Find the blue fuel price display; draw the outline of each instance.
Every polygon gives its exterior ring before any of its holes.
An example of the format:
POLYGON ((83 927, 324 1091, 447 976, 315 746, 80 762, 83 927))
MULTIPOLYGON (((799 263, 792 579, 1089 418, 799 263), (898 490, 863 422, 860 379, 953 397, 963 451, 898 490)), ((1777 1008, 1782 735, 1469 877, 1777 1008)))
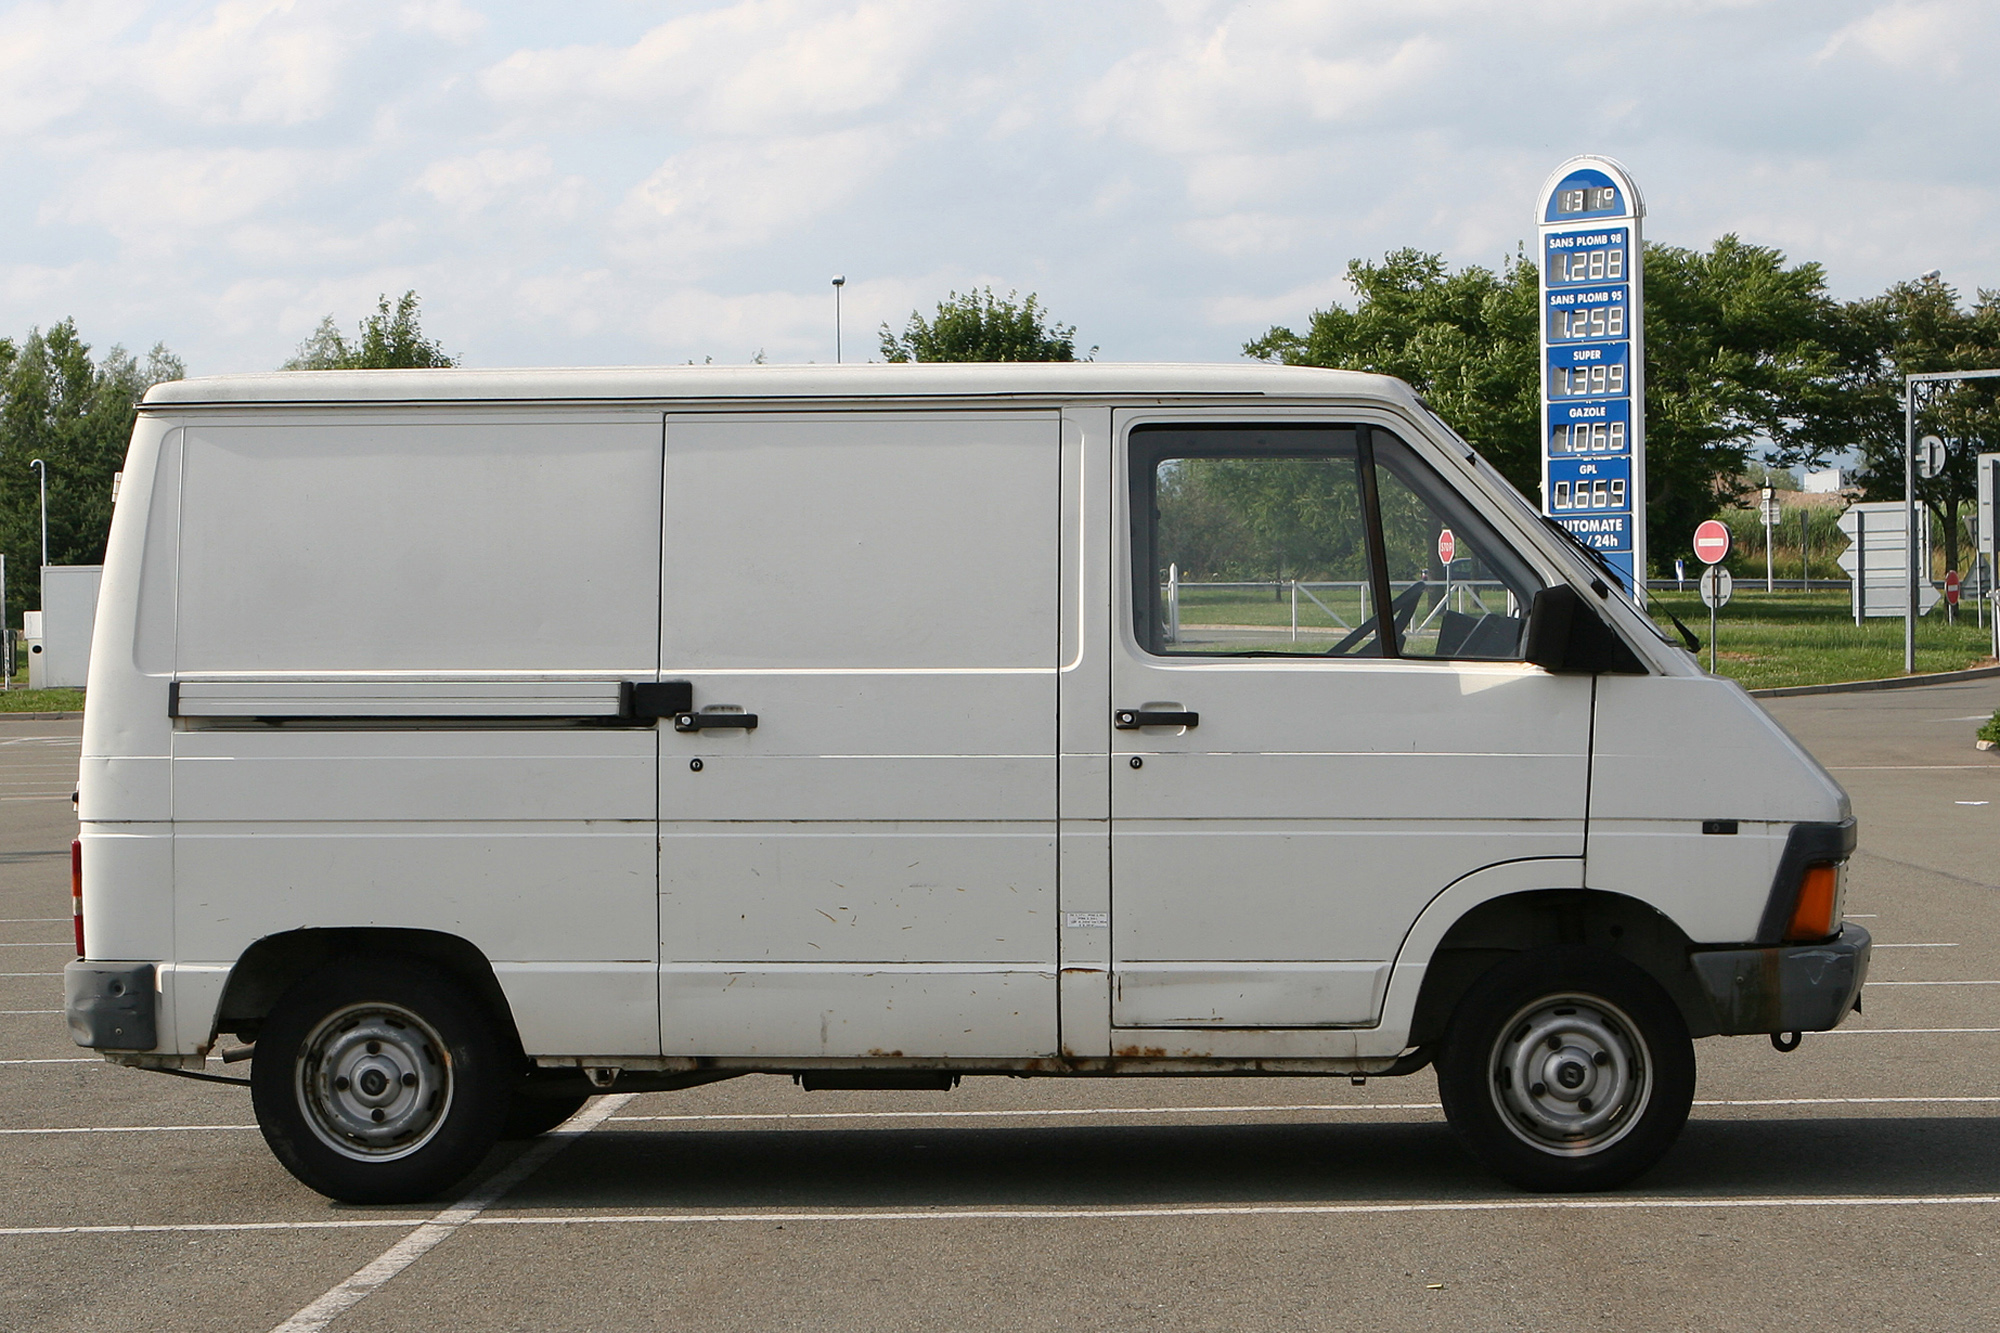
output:
POLYGON ((1543 431, 1543 511, 1603 557, 1641 602, 1645 560, 1644 483, 1642 236, 1643 203, 1623 168, 1607 158, 1579 157, 1564 163, 1548 180, 1539 201, 1543 431))
POLYGON ((1544 241, 1544 277, 1546 287, 1553 288, 1588 283, 1617 283, 1625 280, 1628 269, 1629 231, 1624 226, 1547 236, 1544 241))
POLYGON ((1629 342, 1551 347, 1546 358, 1547 377, 1546 392, 1550 401, 1580 398, 1624 397, 1627 393, 1629 342))
POLYGON ((1550 292, 1545 299, 1545 336, 1549 343, 1586 340, 1623 339, 1629 336, 1628 289, 1622 285, 1550 292))

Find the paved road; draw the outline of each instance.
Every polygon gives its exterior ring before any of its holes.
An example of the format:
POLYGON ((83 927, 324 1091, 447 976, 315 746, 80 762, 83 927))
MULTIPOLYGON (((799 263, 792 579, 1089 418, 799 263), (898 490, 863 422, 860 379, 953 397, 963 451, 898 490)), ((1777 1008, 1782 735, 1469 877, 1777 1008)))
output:
POLYGON ((2000 706, 2000 681, 1906 691, 1770 701, 1771 710, 1848 785, 1864 826, 1848 904, 1879 941, 1865 1016, 1785 1057, 1759 1037, 1704 1041, 1696 1116, 1670 1157, 1629 1192, 1587 1199, 1533 1198, 1497 1186, 1462 1154, 1441 1121, 1429 1075, 1402 1080, 1167 1080, 1118 1082, 977 1080, 950 1094, 805 1094, 774 1077, 593 1104, 604 1119, 585 1134, 494 1155, 479 1191, 523 1177, 474 1216, 419 1232, 438 1208, 362 1209, 333 1205, 295 1184, 262 1149, 243 1091, 121 1070, 79 1057, 61 1027, 59 968, 69 955, 65 856, 77 725, 0 721, 0 1200, 0 1329, 275 1330, 388 1252, 414 1259, 331 1320, 335 1331, 434 1329, 1033 1329, 1798 1328, 1990 1329, 2000 1318, 2000 836, 2000 762, 1970 748, 1975 721, 2000 706))

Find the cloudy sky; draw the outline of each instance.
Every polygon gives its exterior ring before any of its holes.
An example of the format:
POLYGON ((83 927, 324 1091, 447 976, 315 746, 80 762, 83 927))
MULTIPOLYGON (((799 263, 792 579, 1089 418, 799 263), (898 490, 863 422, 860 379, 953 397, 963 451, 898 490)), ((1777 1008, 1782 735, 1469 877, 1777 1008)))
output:
POLYGON ((686 0, 570 0, 562 5, 448 0, 228 0, 224 3, 6 0, 0 22, 0 334, 75 316, 87 338, 142 349, 162 339, 198 374, 274 368, 330 311, 349 329, 381 293, 420 292, 427 330, 474 366, 833 359, 832 273, 843 272, 847 356, 872 352, 877 325, 973 285, 1034 292, 1105 359, 1231 360, 1245 340, 1342 298, 1345 261, 1408 244, 1490 266, 1531 235, 1533 200, 1550 168, 1576 152, 1622 159, 1647 194, 1649 238, 1697 247, 1728 231, 1824 264, 1836 295, 1856 298, 1935 266, 1964 293, 2000 285, 2000 99, 1993 93, 2000 10, 1991 0, 1093 0, 686 0))

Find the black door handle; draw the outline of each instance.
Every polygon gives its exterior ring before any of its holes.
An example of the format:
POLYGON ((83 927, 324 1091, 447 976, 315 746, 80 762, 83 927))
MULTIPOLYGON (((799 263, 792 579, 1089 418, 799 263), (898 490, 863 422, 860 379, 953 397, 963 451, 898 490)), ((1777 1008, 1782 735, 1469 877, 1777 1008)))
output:
POLYGON ((725 728, 750 730, 758 727, 758 715, 753 713, 703 712, 682 712, 675 715, 673 721, 675 730, 679 732, 695 732, 708 729, 725 728))
POLYGON ((1199 713, 1192 711, 1154 711, 1121 709, 1114 712, 1114 725, 1116 729, 1131 730, 1151 726, 1173 726, 1191 728, 1199 725, 1199 713))

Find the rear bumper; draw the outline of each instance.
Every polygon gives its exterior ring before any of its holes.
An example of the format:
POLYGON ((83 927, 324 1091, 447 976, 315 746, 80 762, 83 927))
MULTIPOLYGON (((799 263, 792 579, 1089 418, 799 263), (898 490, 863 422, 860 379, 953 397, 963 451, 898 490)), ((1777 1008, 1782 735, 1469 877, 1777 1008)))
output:
POLYGON ((65 1010, 71 1035, 78 1046, 94 1049, 151 1051, 158 1045, 156 1012, 159 998, 154 963, 97 962, 79 959, 67 964, 64 970, 65 1010))
POLYGON ((1715 1013, 1718 1033, 1725 1035, 1818 1031, 1834 1029, 1857 1004, 1867 975, 1872 940, 1866 929, 1847 922, 1833 939, 1825 943, 1697 951, 1689 955, 1693 969, 1715 1013))

